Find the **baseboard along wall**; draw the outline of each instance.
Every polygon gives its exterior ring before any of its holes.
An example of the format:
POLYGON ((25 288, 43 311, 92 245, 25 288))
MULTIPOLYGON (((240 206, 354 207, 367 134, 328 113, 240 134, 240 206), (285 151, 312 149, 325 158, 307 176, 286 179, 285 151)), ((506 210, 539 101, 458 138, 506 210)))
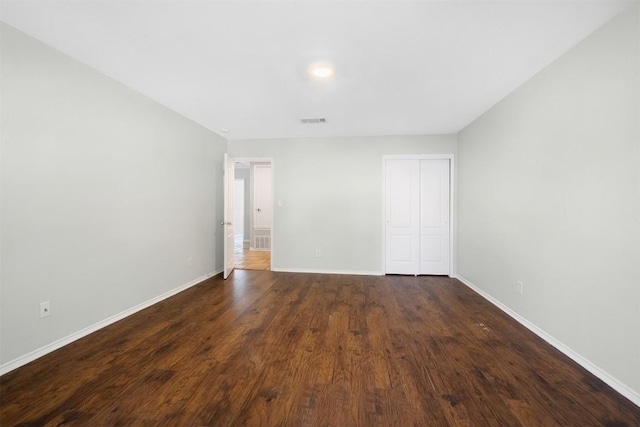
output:
POLYGON ((514 311, 460 275, 451 276, 458 280, 477 293, 535 334, 590 372, 636 405, 640 407, 640 394, 627 386, 608 373, 579 354, 514 311))
POLYGON ((210 273, 196 279, 128 309, 69 335, 6 363, 0 365, 0 375, 3 375, 73 342, 142 310, 200 283, 222 272, 222 269, 210 273))
POLYGON ((321 274, 330 274, 353 275, 376 276, 381 276, 385 273, 378 271, 366 271, 344 270, 333 270, 311 269, 287 268, 272 268, 271 271, 278 272, 298 273, 321 274))

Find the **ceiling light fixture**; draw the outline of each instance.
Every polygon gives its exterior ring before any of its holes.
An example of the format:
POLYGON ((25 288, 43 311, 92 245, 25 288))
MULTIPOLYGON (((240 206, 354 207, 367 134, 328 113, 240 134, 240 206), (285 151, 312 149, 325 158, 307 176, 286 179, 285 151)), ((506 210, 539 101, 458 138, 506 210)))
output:
POLYGON ((332 65, 328 63, 316 63, 311 66, 308 71, 311 77, 317 79, 327 79, 332 77, 335 73, 334 69, 332 65))

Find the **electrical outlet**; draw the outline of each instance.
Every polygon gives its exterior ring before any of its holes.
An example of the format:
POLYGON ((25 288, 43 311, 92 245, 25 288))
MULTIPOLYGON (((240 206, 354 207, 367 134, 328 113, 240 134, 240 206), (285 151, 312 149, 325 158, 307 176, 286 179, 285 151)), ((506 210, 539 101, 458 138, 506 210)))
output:
POLYGON ((40 318, 46 317, 50 315, 50 303, 51 302, 48 301, 40 303, 40 318))
POLYGON ((316 249, 315 256, 317 257, 321 257, 321 251, 320 249, 316 249))
POLYGON ((516 284, 517 284, 516 289, 517 294, 522 295, 523 295, 524 291, 524 285, 522 281, 517 281, 516 284))
POLYGON ((192 267, 193 266, 193 262, 192 257, 189 257, 188 260, 188 267, 192 267))

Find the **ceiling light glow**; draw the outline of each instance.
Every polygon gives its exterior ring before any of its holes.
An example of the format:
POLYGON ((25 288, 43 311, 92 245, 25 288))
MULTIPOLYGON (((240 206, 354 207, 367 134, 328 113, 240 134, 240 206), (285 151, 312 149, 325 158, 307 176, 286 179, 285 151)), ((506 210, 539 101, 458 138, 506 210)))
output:
POLYGON ((327 79, 333 76, 335 72, 333 66, 327 63, 317 63, 312 65, 309 69, 309 73, 312 78, 319 79, 327 79))

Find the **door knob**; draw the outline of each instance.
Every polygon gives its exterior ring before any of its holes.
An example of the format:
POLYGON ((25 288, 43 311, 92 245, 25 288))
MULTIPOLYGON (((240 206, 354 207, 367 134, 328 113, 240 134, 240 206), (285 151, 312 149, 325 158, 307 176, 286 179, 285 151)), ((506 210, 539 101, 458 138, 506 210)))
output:
POLYGON ((263 210, 260 208, 256 208, 257 213, 258 212, 261 212, 263 210))

